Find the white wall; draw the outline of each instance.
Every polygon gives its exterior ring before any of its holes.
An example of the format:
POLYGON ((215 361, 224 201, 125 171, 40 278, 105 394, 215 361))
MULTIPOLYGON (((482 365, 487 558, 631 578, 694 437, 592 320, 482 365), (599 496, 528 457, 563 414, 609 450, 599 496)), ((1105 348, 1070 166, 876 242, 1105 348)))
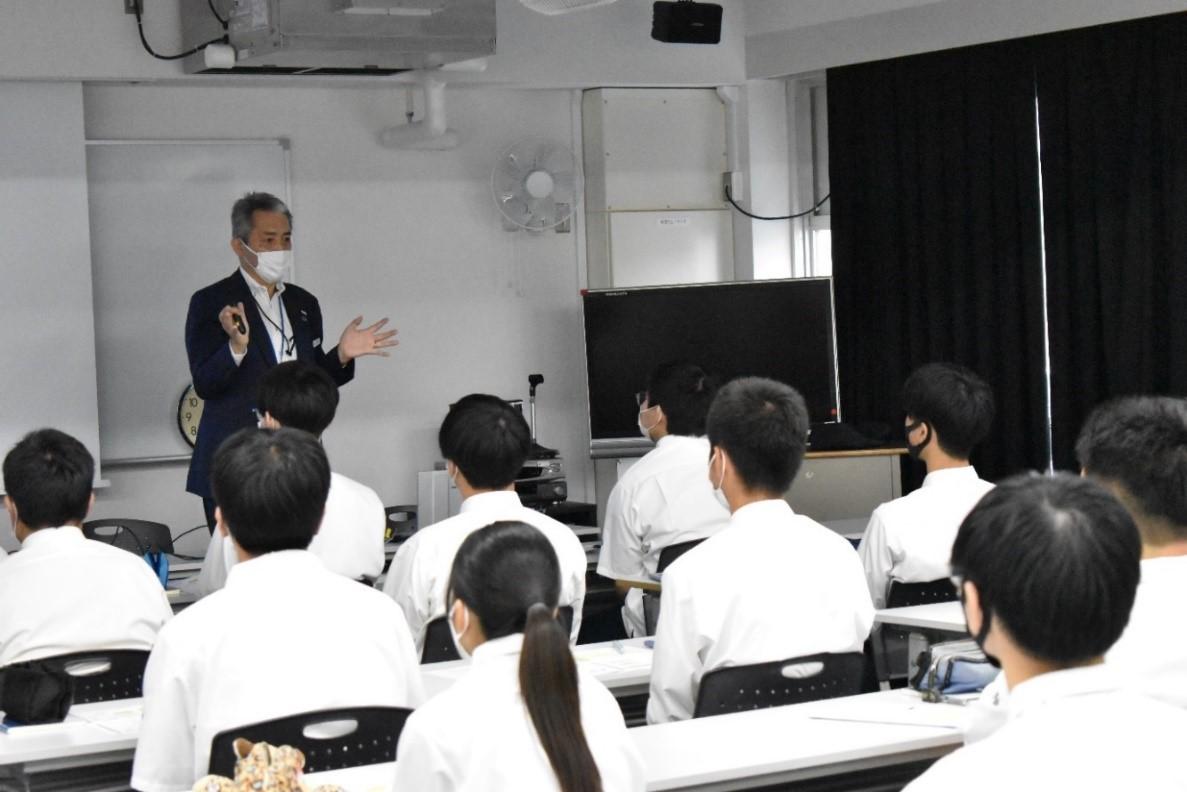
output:
POLYGON ((1184 10, 1182 0, 931 0, 798 0, 794 3, 776 3, 771 0, 752 0, 747 6, 746 73, 751 78, 797 75, 842 65, 1001 40, 1184 10))
MULTIPOLYGON (((4 370, 0 374, 0 457, 27 431, 52 425, 77 437, 96 457, 100 454, 98 426, 87 197, 83 136, 82 87, 78 84, 35 85, 0 81, 0 347, 4 370)), ((11 548, 15 541, 5 519, 0 519, 0 545, 11 548)))
MULTIPOLYGON (((375 133, 394 120, 403 100, 394 91, 375 88, 143 86, 89 86, 84 94, 88 138, 183 138, 286 137, 291 140, 292 195, 299 282, 320 298, 329 346, 352 316, 391 316, 402 341, 392 358, 360 360, 356 380, 343 389, 339 416, 324 438, 334 468, 374 487, 386 504, 415 502, 415 474, 437 460, 436 432, 448 404, 469 391, 491 392, 507 398, 526 397, 528 373, 541 372, 547 379, 538 392, 539 435, 544 444, 560 448, 568 462, 571 498, 583 500, 589 467, 578 256, 578 235, 510 233, 503 231, 489 192, 489 172, 500 150, 524 135, 539 135, 572 144, 572 93, 564 91, 457 90, 449 96, 451 123, 464 139, 460 149, 448 152, 397 152, 378 147, 375 133)), ((118 512, 171 519, 175 531, 202 522, 198 498, 184 494, 184 465, 110 470, 111 490, 101 493, 96 516, 118 512)), ((162 328, 162 338, 183 356, 180 315, 175 329, 162 328)), ((229 239, 229 228, 210 228, 211 237, 229 239)), ((164 288, 169 262, 161 261, 164 288)), ((227 253, 227 272, 236 265, 227 253)))
MULTIPOLYGON (((714 85, 741 82, 745 73, 745 20, 742 6, 735 0, 725 4, 721 45, 713 46, 661 44, 650 39, 651 3, 640 0, 623 0, 613 5, 555 17, 530 12, 516 0, 497 0, 497 48, 485 74, 455 76, 459 81, 543 88, 630 85, 714 85)), ((157 61, 142 51, 133 17, 123 14, 123 0, 0 0, 0 79, 119 80, 182 79, 201 82, 252 79, 240 76, 229 78, 187 77, 179 63, 157 61)), ((178 52, 180 42, 179 3, 205 0, 145 0, 144 28, 151 44, 160 52, 178 52)), ((278 78, 303 83, 320 78, 278 78)))

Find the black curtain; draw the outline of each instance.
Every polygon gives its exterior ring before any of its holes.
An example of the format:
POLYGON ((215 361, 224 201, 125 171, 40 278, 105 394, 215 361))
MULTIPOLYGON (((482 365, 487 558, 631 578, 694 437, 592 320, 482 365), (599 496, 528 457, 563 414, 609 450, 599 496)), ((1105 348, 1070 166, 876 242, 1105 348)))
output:
POLYGON ((1177 14, 1035 38, 1036 82, 1040 113, 1052 372, 1054 453, 1057 467, 1074 468, 1074 441, 1082 421, 1091 407, 1110 396, 1138 392, 1187 394, 1187 15, 1177 14))
POLYGON ((913 368, 930 361, 947 360, 970 366, 993 386, 999 412, 991 436, 973 456, 982 475, 994 478, 1025 468, 1045 468, 1047 457, 1044 376, 1038 176, 1033 63, 1024 44, 1008 42, 828 70, 831 213, 839 371, 844 418, 848 421, 882 421, 901 427, 900 385, 913 368))

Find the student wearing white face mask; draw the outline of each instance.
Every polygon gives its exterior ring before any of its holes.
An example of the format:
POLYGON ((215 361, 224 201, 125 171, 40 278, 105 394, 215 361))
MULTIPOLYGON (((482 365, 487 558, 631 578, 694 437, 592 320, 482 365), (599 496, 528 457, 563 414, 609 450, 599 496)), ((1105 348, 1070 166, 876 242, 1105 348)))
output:
POLYGON ((621 711, 608 689, 574 664, 565 632, 556 619, 561 570, 551 543, 536 529, 521 522, 498 522, 470 533, 453 558, 449 588, 451 629, 461 654, 473 657, 469 670, 454 685, 415 711, 406 723, 399 742, 394 789, 439 792, 458 790, 558 790, 562 792, 625 792, 645 789, 642 763, 627 735, 621 711))
POLYGON ((463 498, 459 514, 422 528, 401 546, 391 564, 383 590, 403 608, 419 650, 423 648, 427 624, 446 614, 446 594, 450 569, 459 546, 471 533, 494 521, 511 520, 527 523, 542 532, 552 543, 560 564, 561 574, 560 606, 573 609, 572 641, 578 636, 585 593, 586 554, 573 529, 542 513, 523 506, 513 484, 531 449, 530 431, 521 413, 496 396, 472 393, 452 405, 439 430, 439 446, 449 472, 463 498))
POLYGON ((730 382, 717 393, 706 423, 712 456, 709 466, 710 481, 728 503, 732 513, 729 526, 677 559, 664 573, 662 601, 656 636, 647 718, 650 723, 687 719, 693 715, 702 675, 719 667, 779 661, 819 653, 860 652, 873 623, 873 608, 857 554, 842 536, 793 511, 783 496, 793 481, 804 456, 809 426, 807 409, 801 396, 787 385, 765 379, 749 378, 730 382))
POLYGON ((334 349, 324 353, 321 309, 315 296, 288 281, 292 259, 292 215, 284 203, 268 193, 249 193, 234 203, 231 214, 232 238, 230 245, 239 262, 237 272, 196 292, 191 298, 185 328, 186 348, 193 385, 205 403, 185 489, 202 497, 208 526, 214 532, 214 507, 209 480, 211 459, 221 442, 235 432, 256 422, 252 411, 260 377, 275 364, 296 359, 308 361, 324 369, 339 387, 354 378, 354 360, 365 355, 388 355, 386 348, 396 346, 395 331, 382 331, 386 318, 363 329, 361 315, 348 324, 334 349))
MULTIPOLYGON (((643 580, 655 578, 661 550, 671 545, 706 538, 720 531, 729 521, 729 509, 717 501, 708 479, 709 443, 705 436, 705 419, 717 389, 714 380, 700 367, 692 363, 671 362, 660 365, 649 375, 647 390, 639 396, 639 424, 641 432, 657 446, 625 472, 609 495, 597 573, 615 580, 643 580)), ((636 636, 645 633, 641 589, 619 584, 619 595, 624 597, 623 620, 629 635, 636 636)))

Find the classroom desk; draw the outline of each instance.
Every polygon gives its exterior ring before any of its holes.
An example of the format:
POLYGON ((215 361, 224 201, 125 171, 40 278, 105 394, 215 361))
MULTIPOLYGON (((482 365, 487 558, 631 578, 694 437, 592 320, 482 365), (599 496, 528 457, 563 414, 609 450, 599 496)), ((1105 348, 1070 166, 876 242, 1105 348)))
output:
POLYGON ((925 764, 957 748, 962 740, 963 708, 953 705, 924 703, 914 691, 896 690, 632 729, 629 733, 647 766, 647 790, 716 790, 758 788, 822 779, 821 789, 861 788, 863 782, 875 786, 888 780, 892 768, 899 768, 906 778, 915 775, 925 764))
POLYGON ((956 601, 898 608, 882 609, 875 611, 875 623, 912 628, 945 631, 963 634, 968 632, 961 602, 956 601))
MULTIPOLYGON (((924 703, 913 692, 896 690, 846 698, 633 729, 629 734, 645 763, 646 789, 652 792, 667 790, 733 790, 818 781, 820 789, 852 789, 865 783, 873 787, 883 786, 892 775, 904 780, 920 772, 925 765, 960 746, 963 708, 953 705, 924 703)), ((390 792, 394 774, 394 762, 305 775, 307 785, 338 784, 352 792, 390 792)))

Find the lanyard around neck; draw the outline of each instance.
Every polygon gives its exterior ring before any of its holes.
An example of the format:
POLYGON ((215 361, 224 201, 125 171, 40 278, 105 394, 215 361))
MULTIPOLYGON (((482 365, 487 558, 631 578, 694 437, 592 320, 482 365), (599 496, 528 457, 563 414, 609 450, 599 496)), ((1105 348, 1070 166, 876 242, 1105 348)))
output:
POLYGON ((270 317, 265 309, 259 302, 258 298, 253 294, 253 299, 256 303, 262 317, 270 324, 280 332, 282 341, 280 358, 285 355, 292 354, 295 347, 295 336, 290 337, 286 334, 285 327, 285 312, 282 296, 277 292, 277 305, 280 315, 280 323, 278 324, 270 317))

